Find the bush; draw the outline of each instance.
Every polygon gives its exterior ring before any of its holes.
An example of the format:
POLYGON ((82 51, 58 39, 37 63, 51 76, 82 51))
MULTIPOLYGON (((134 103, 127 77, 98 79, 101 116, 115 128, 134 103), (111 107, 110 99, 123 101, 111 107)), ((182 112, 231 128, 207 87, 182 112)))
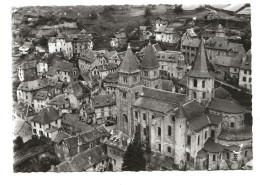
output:
POLYGON ((152 14, 151 9, 148 7, 146 7, 144 15, 145 18, 146 16, 146 18, 151 16, 152 14))
POLYGON ((23 148, 24 144, 23 140, 19 135, 14 141, 14 151, 21 150, 19 149, 23 148))
POLYGON ((176 5, 175 9, 174 10, 175 13, 178 14, 182 14, 183 12, 183 10, 182 5, 176 5))

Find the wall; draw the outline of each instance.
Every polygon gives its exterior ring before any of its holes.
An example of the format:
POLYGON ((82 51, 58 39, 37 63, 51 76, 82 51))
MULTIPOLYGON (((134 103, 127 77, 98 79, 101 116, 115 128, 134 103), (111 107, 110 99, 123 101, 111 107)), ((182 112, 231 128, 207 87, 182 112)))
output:
POLYGON ((112 147, 108 145, 107 146, 107 154, 110 159, 111 162, 113 166, 113 171, 122 171, 123 157, 125 153, 124 151, 114 147, 112 147))
POLYGON ((19 100, 23 100, 24 102, 25 103, 29 103, 27 104, 31 105, 33 101, 33 95, 32 94, 34 93, 30 92, 21 90, 17 90, 17 99, 19 100))
POLYGON ((239 85, 240 87, 248 89, 251 93, 252 90, 252 83, 251 70, 248 70, 240 69, 239 76, 239 85), (244 76, 246 78, 245 81, 243 80, 244 76))
POLYGON ((47 97, 46 100, 40 100, 34 99, 33 102, 34 106, 33 106, 36 112, 40 112, 40 110, 41 110, 46 107, 47 107, 47 102, 49 101, 49 97, 47 97))

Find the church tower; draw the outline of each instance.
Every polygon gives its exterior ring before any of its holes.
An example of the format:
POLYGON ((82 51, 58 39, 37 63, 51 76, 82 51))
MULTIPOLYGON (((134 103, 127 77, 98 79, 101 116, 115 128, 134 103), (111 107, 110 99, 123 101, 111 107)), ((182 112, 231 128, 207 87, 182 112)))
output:
POLYGON ((186 123, 187 119, 186 120, 185 112, 182 105, 180 104, 175 116, 175 146, 174 163, 178 165, 179 165, 182 163, 184 164, 186 160, 186 143, 187 127, 186 123))
POLYGON ((210 100, 213 96, 214 83, 214 79, 209 73, 208 66, 208 58, 205 50, 204 39, 201 39, 201 40, 198 51, 197 52, 193 67, 190 74, 188 74, 187 93, 187 97, 190 101, 190 99, 195 99, 200 103, 204 100, 210 100))
POLYGON ((135 55, 133 53, 131 48, 129 44, 125 55, 122 62, 119 67, 118 71, 119 75, 118 83, 118 87, 116 91, 117 113, 117 121, 118 127, 121 131, 129 136, 134 136, 134 128, 132 110, 132 105, 134 101, 138 98, 141 92, 140 80, 140 76, 139 61, 135 55))
POLYGON ((143 60, 140 65, 141 73, 141 84, 143 85, 151 88, 162 89, 162 83, 159 72, 159 67, 160 67, 159 63, 155 54, 155 52, 150 42, 150 40, 148 45, 147 45, 143 59, 143 60))

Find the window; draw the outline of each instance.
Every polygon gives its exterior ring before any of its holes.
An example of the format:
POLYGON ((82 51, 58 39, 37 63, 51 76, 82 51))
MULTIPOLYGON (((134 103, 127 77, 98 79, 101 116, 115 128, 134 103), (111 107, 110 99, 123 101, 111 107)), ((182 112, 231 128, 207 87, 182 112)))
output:
POLYGON ((161 144, 158 144, 158 149, 160 153, 161 151, 161 144))
POLYGON ((193 92, 193 96, 196 100, 196 92, 193 92))
POLYGON ((28 96, 26 94, 26 99, 28 99, 28 96))
POLYGON ((161 129, 162 128, 158 127, 158 136, 161 136, 161 129))
POLYGON ((202 88, 205 88, 205 81, 202 81, 202 88))
POLYGON ((121 93, 123 94, 123 98, 126 98, 126 92, 121 93))
POLYGON ((243 77, 243 81, 246 82, 246 77, 243 77))
POLYGON ((231 122, 230 127, 233 128, 234 128, 234 122, 231 122))
POLYGON ((251 82, 251 78, 249 78, 249 82, 251 82))
POLYGON ((193 84, 194 87, 197 87, 197 81, 198 80, 194 79, 193 84))
POLYGON ((207 131, 205 131, 205 140, 207 137, 207 131))
POLYGON ((246 150, 244 156, 247 157, 247 152, 246 150))
POLYGON ((234 154, 234 161, 237 161, 237 154, 234 154))
POLYGON ((124 123, 128 123, 128 118, 126 114, 123 114, 123 121, 124 123))
POLYGON ((186 160, 189 161, 190 159, 190 153, 187 152, 186 155, 186 160))
POLYGON ((36 129, 33 129, 33 133, 36 134, 36 129))
POLYGON ((139 96, 139 92, 135 92, 135 98, 136 100, 139 96))
POLYGON ((199 147, 200 143, 200 136, 198 136, 198 140, 197 144, 199 147))
POLYGON ((204 91, 203 94, 201 95, 203 95, 202 99, 205 99, 206 97, 206 93, 204 91))
POLYGON ((154 78, 157 74, 157 71, 154 71, 154 78))
POLYGON ((42 137, 43 133, 42 130, 41 132, 40 130, 39 132, 42 137))
POLYGON ((39 127, 42 128, 41 124, 39 122, 39 127))
POLYGON ((135 76, 134 75, 133 81, 136 82, 137 81, 137 77, 135 76))
POLYGON ((247 70, 244 70, 244 74, 247 74, 247 70))
POLYGON ((229 153, 227 151, 227 160, 229 160, 229 153))
POLYGON ((135 111, 135 119, 138 119, 138 113, 139 112, 135 111))
POLYGON ((144 71, 144 76, 148 77, 146 76, 148 76, 148 71, 144 71))
POLYGON ((34 123, 34 127, 36 127, 36 123, 34 121, 33 125, 34 123))
POLYGON ((190 145, 191 143, 191 136, 188 135, 187 138, 187 145, 190 145))
POLYGON ((143 113, 143 120, 146 121, 146 115, 147 114, 143 113))
POLYGON ((167 147, 168 154, 169 153, 171 153, 171 147, 167 147))
POLYGON ((168 136, 171 136, 171 132, 172 132, 171 126, 168 126, 168 136))
POLYGON ((172 116, 171 119, 174 123, 175 121, 175 116, 172 116))
POLYGON ((211 137, 214 138, 215 138, 215 131, 213 130, 211 130, 211 137))
POLYGON ((251 75, 251 71, 249 71, 249 75, 251 75))
POLYGON ((150 117, 153 119, 156 117, 153 115, 150 117))
POLYGON ((213 154, 213 159, 211 160, 216 161, 216 156, 217 155, 213 154))
POLYGON ((123 80, 126 84, 127 80, 127 77, 125 76, 123 76, 123 80))
POLYGON ((143 133, 146 137, 146 128, 143 128, 143 133))

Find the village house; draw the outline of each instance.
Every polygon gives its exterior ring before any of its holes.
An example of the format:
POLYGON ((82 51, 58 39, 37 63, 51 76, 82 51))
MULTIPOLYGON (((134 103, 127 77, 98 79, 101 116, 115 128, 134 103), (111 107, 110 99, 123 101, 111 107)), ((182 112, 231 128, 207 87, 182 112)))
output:
POLYGON ((95 115, 95 110, 88 104, 82 104, 84 105, 80 106, 79 111, 80 116, 79 119, 84 122, 88 124, 93 124, 95 115))
POLYGON ((31 122, 32 132, 33 134, 38 136, 39 137, 44 136, 48 138, 51 138, 51 140, 54 140, 58 132, 58 128, 62 127, 61 126, 61 118, 59 115, 59 114, 58 110, 54 109, 54 108, 50 106, 45 108, 44 108, 37 114, 32 118, 31 122))
POLYGON ((116 104, 116 100, 114 95, 112 94, 109 94, 105 95, 101 95, 93 96, 91 97, 92 107, 94 108, 95 112, 95 118, 94 122, 95 122, 98 124, 102 124, 109 120, 114 121, 112 120, 116 119, 116 108, 117 110, 116 104))
POLYGON ((63 162, 56 166, 53 166, 51 170, 49 171, 54 172, 84 172, 82 171, 89 172, 101 172, 108 171, 109 169, 109 162, 108 157, 105 151, 105 145, 99 145, 78 154, 74 156, 70 159, 63 162))
POLYGON ((116 72, 118 67, 118 65, 114 63, 108 63, 100 65, 94 67, 91 72, 92 72, 93 77, 95 75, 101 76, 99 77, 102 79, 104 79, 109 73, 116 72))
POLYGON ((242 44, 236 43, 232 43, 228 41, 223 28, 221 24, 220 24, 217 29, 214 37, 209 38, 206 42, 205 45, 207 53, 208 59, 209 57, 210 62, 215 58, 219 57, 220 56, 229 56, 234 57, 241 58, 244 53, 245 55, 245 50, 242 44))
POLYGON ((35 79, 36 76, 37 78, 37 74, 36 61, 34 60, 35 61, 26 62, 26 61, 22 63, 22 64, 18 66, 17 73, 18 71, 18 77, 20 81, 29 81, 35 79))
POLYGON ((79 70, 77 67, 73 67, 73 64, 64 59, 58 57, 54 59, 52 64, 49 68, 47 74, 46 72, 46 77, 50 79, 54 79, 59 80, 63 82, 72 82, 77 81, 77 78, 79 74, 79 70))
POLYGON ((48 42, 49 53, 59 52, 63 52, 65 56, 67 59, 71 59, 73 56, 73 46, 71 41, 69 40, 67 35, 62 33, 59 33, 57 37, 51 37, 48 42))
POLYGON ((48 105, 52 106, 54 109, 58 110, 60 115, 64 113, 70 113, 75 112, 77 108, 77 104, 73 102, 77 102, 77 100, 75 96, 74 95, 70 95, 70 96, 65 93, 66 94, 61 94, 56 96, 48 102, 48 105))
POLYGON ((196 33, 195 33, 193 28, 189 28, 191 29, 187 29, 186 32, 184 32, 183 36, 182 34, 181 42, 184 40, 191 40, 199 38, 198 37, 196 33))
POLYGON ((239 86, 242 88, 244 88, 250 91, 251 93, 252 89, 252 77, 251 72, 252 74, 251 65, 251 58, 252 58, 251 54, 251 50, 249 50, 244 56, 242 59, 242 62, 240 66, 239 77, 239 86))
POLYGON ((118 38, 114 37, 113 36, 110 40, 110 46, 114 48, 118 48, 119 46, 119 42, 118 38))
POLYGON ((42 60, 43 61, 39 61, 36 66, 37 68, 37 75, 40 76, 45 75, 48 70, 48 63, 47 62, 42 60))
POLYGON ((22 119, 17 119, 14 121, 15 127, 14 125, 13 134, 15 140, 17 137, 21 137, 24 143, 31 139, 32 137, 32 129, 30 123, 22 119))
POLYGON ((19 101, 18 103, 14 103, 13 106, 13 119, 21 119, 27 122, 31 122, 30 121, 35 114, 37 114, 37 113, 34 108, 30 105, 27 105, 29 104, 22 102, 24 101, 19 101))
POLYGON ((199 46, 200 40, 197 38, 193 38, 195 39, 190 40, 192 39, 182 39, 181 44, 181 49, 180 49, 183 54, 185 59, 185 63, 190 64, 188 65, 192 65, 194 62, 197 51, 199 46))
POLYGON ((69 34, 68 37, 72 44, 73 48, 73 56, 75 57, 79 57, 80 54, 87 49, 88 49, 92 50, 93 46, 92 37, 89 36, 89 35, 81 33, 77 33, 79 34, 69 34))
POLYGON ((237 58, 226 56, 219 56, 219 57, 212 60, 212 64, 214 65, 215 72, 217 72, 219 78, 220 76, 221 80, 228 81, 234 84, 238 84, 239 78, 239 69, 242 61, 241 58, 237 58))
POLYGON ((167 76, 179 79, 183 78, 186 73, 187 69, 187 67, 184 60, 184 56, 181 52, 175 51, 171 51, 168 50, 164 51, 160 51, 156 53, 156 56, 158 61, 160 65, 160 70, 165 71, 167 72, 167 76))
POLYGON ((168 28, 161 28, 154 30, 155 34, 155 40, 158 41, 172 43, 178 43, 179 39, 180 39, 178 34, 177 33, 174 29, 175 28, 170 28, 166 27, 168 28))
POLYGON ((122 63, 122 58, 121 57, 118 53, 117 51, 106 51, 106 53, 105 54, 108 60, 108 63, 113 63, 119 65, 120 65, 121 61, 122 63))
POLYGON ((55 152, 61 161, 67 160, 72 157, 83 152, 107 142, 108 139, 110 135, 102 125, 98 126, 92 126, 85 124, 85 127, 90 130, 81 133, 77 135, 72 136, 67 133, 62 131, 58 133, 54 141, 55 152))
POLYGON ((118 72, 114 72, 112 73, 108 73, 108 74, 103 80, 103 86, 105 90, 106 93, 108 94, 112 94, 116 92, 116 90, 118 82, 119 76, 118 72))
POLYGON ((116 32, 114 35, 117 40, 117 42, 115 42, 115 45, 121 46, 125 44, 127 40, 126 33, 123 31, 119 32, 116 32))
POLYGON ((21 54, 25 55, 32 51, 32 46, 33 46, 32 42, 25 42, 19 49, 19 50, 21 54))
POLYGON ((131 138, 122 132, 116 129, 111 131, 112 133, 110 139, 106 142, 107 148, 107 154, 109 158, 112 170, 113 171, 122 171, 122 169, 123 159, 126 152, 128 146, 132 140, 131 138))
POLYGON ((86 50, 80 53, 78 59, 78 63, 79 69, 81 73, 89 71, 91 68, 91 64, 94 63, 96 57, 94 52, 92 50, 88 49, 86 49, 86 50))
POLYGON ((155 20, 155 27, 156 31, 157 29, 166 28, 168 26, 169 22, 167 18, 163 17, 159 16, 161 17, 157 17, 155 20))
POLYGON ((139 36, 141 41, 148 40, 149 40, 152 35, 153 35, 152 32, 148 31, 148 26, 139 26, 139 36))
POLYGON ((33 95, 39 90, 47 90, 49 86, 49 79, 45 78, 41 78, 39 79, 35 79, 37 80, 23 82, 18 86, 17 91, 17 97, 18 101, 22 100, 23 102, 29 104, 27 105, 31 105, 34 109, 33 95))
POLYGON ((46 90, 40 90, 36 92, 33 96, 33 100, 34 108, 37 113, 41 111, 40 110, 47 107, 47 104, 50 99, 50 95, 48 91, 46 90))

